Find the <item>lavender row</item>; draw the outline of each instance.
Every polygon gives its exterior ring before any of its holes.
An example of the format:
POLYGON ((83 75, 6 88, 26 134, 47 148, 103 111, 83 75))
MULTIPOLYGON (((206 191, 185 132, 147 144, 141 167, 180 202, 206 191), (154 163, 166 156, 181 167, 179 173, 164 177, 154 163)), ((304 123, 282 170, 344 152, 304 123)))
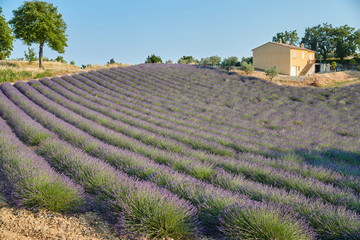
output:
MULTIPOLYGON (((56 95, 42 87, 41 87, 37 81, 29 82, 29 85, 33 86, 37 90, 58 103, 87 118, 95 121, 107 127, 139 140, 140 140, 146 144, 150 144, 169 151, 181 153, 187 155, 191 155, 192 148, 209 149, 217 149, 212 151, 214 153, 219 153, 219 155, 234 155, 234 152, 228 149, 224 148, 219 149, 217 145, 207 142, 201 141, 189 135, 184 135, 178 132, 173 133, 172 131, 162 129, 156 126, 142 128, 132 127, 135 124, 126 124, 130 121, 123 122, 124 114, 117 112, 110 107, 105 107, 99 104, 87 100, 61 87, 56 83, 48 79, 42 79, 41 82, 42 83, 64 97, 64 99, 56 95), (87 108, 82 108, 74 103, 75 102, 87 108), (190 147, 182 144, 187 143, 190 147)), ((60 78, 55 81, 61 82, 60 78)))
MULTIPOLYGON (((333 167, 334 164, 335 169, 338 169, 343 172, 352 174, 357 175, 358 175, 359 170, 355 170, 357 169, 351 166, 345 165, 343 163, 340 165, 337 164, 333 162, 328 163, 326 159, 324 159, 325 161, 326 162, 322 163, 318 160, 320 159, 322 162, 323 160, 315 155, 316 159, 316 162, 313 164, 319 165, 317 164, 325 164, 325 166, 329 166, 333 167)), ((86 89, 87 90, 93 94, 95 94, 99 96, 105 96, 105 95, 97 92, 97 91, 86 89)), ((143 118, 149 120, 152 117, 146 116, 143 118)), ((84 86, 77 84, 77 86, 83 88, 84 86)), ((121 104, 121 101, 116 101, 116 103, 121 104)), ((130 109, 127 110, 129 110, 128 113, 132 113, 130 109)), ((135 112, 135 116, 138 116, 137 112, 136 114, 135 112)), ((106 98, 109 100, 112 100, 108 98, 106 98)), ((113 104, 111 105, 116 106, 118 105, 113 105, 113 104)), ((248 148, 252 146, 247 147, 248 148)))
MULTIPOLYGON (((146 168, 152 163, 143 162, 137 165, 138 169, 129 169, 128 172, 142 176, 147 175, 153 179, 157 179, 158 184, 162 184, 174 191, 185 194, 198 204, 202 204, 199 211, 200 218, 210 226, 214 226, 219 212, 227 206, 235 201, 240 201, 238 197, 234 197, 231 193, 227 193, 220 189, 217 193, 213 192, 214 188, 202 183, 196 184, 196 181, 186 181, 189 177, 184 176, 184 179, 178 179, 179 174, 173 174, 171 170, 161 169, 161 166, 153 168, 146 168), (201 193, 201 189, 206 193, 207 198, 201 193), (159 175, 154 175, 155 169, 159 175)), ((335 208, 330 205, 325 205, 318 201, 313 202, 302 198, 296 197, 296 194, 291 197, 286 196, 285 192, 276 193, 272 191, 268 191, 268 197, 273 196, 273 197, 282 198, 282 201, 289 201, 294 208, 306 215, 313 226, 316 226, 316 231, 322 236, 338 236, 346 231, 350 237, 355 234, 359 226, 358 216, 340 207, 335 208), (334 227, 340 231, 329 231, 334 227), (342 218, 347 218, 346 222, 342 218)), ((62 130, 68 133, 63 135, 73 142, 76 141, 88 151, 93 151, 93 153, 103 155, 102 158, 117 164, 122 164, 128 168, 132 167, 129 163, 130 159, 124 163, 119 163, 120 158, 124 159, 124 156, 119 157, 119 149, 111 151, 111 148, 107 148, 103 145, 99 146, 99 142, 87 138, 85 133, 82 137, 76 135, 76 129, 69 125, 63 127, 62 130)), ((35 109, 41 112, 33 112, 34 117, 41 116, 37 119, 47 126, 51 125, 58 127, 57 132, 60 133, 59 125, 59 121, 53 118, 48 120, 47 122, 43 122, 45 118, 51 116, 38 107, 28 104, 25 110, 29 113, 35 109)), ((14 93, 12 88, 6 90, 9 95, 18 96, 12 99, 20 104, 24 100, 14 93)), ((265 192, 269 189, 264 186, 253 192, 265 192)), ((138 158, 134 160, 142 160, 138 158)))
MULTIPOLYGON (((129 234, 134 234, 138 237, 172 237, 187 236, 197 234, 197 222, 196 211, 192 205, 167 191, 148 182, 141 182, 131 178, 98 159, 89 156, 65 142, 58 140, 55 135, 30 118, 11 102, 1 93, 0 97, 1 101, 0 109, 2 114, 6 116, 15 130, 24 139, 31 139, 43 136, 40 140, 36 142, 38 152, 46 158, 54 168, 70 177, 85 188, 86 192, 96 196, 100 208, 105 207, 107 212, 111 212, 110 217, 117 218, 122 227, 129 234), (149 204, 153 208, 148 208, 149 204)), ((83 195, 83 190, 64 176, 60 180, 44 159, 34 162, 34 153, 24 146, 28 163, 23 160, 25 169, 20 172, 15 168, 9 168, 14 171, 8 176, 9 182, 14 182, 20 175, 24 178, 19 180, 21 189, 18 194, 22 196, 26 201, 22 200, 27 204, 43 204, 45 208, 56 211, 73 209, 75 204, 84 204, 84 198, 78 199, 83 195), (41 196, 30 195, 31 190, 41 196), (26 173, 34 172, 33 176, 26 173), (24 186, 25 182, 31 187, 24 186), (82 195, 78 196, 80 191, 82 195)), ((5 151, 7 146, 12 145, 12 155, 4 155, 4 159, 10 158, 14 155, 24 158, 24 150, 13 146, 17 142, 12 136, 5 136, 9 142, 1 146, 1 153, 10 153, 5 151)), ((11 130, 7 127, 0 121, 1 129, 11 130)), ((0 140, 3 144, 2 134, 0 140)))
MULTIPOLYGON (((342 143, 340 142, 344 140, 345 139, 340 139, 338 140, 341 141, 336 143, 342 143)), ((351 146, 353 144, 347 144, 347 146, 351 146)), ((330 137, 330 139, 331 139, 331 138, 330 137)), ((345 143, 345 145, 346 145, 346 144, 345 143)))
MULTIPOLYGON (((281 164, 278 160, 259 158, 254 158, 253 155, 250 159, 256 160, 258 164, 269 165, 273 167, 278 167, 287 170, 292 170, 292 172, 301 172, 303 176, 314 176, 318 179, 335 184, 342 187, 351 187, 359 192, 359 185, 357 180, 345 177, 335 173, 327 169, 317 168, 305 165, 295 164, 294 162, 284 161, 281 164)), ((117 114, 113 112, 108 108, 100 107, 102 106, 90 104, 80 97, 76 95, 70 94, 51 81, 46 79, 40 81, 63 95, 68 99, 69 99, 91 108, 93 110, 99 111, 104 114, 113 117, 113 118, 122 120, 123 114, 117 114)), ((58 103, 64 104, 65 99, 57 98, 55 94, 51 92, 47 92, 46 89, 42 89, 38 86, 38 82, 29 82, 30 86, 31 85, 47 96, 54 100, 58 103)), ((80 112, 81 115, 94 120, 95 118, 100 116, 92 113, 91 114, 89 110, 85 109, 80 112)), ((68 102, 67 107, 74 110, 75 107, 75 112, 79 113, 78 108, 73 102, 68 102)), ((193 155, 201 155, 201 159, 210 159, 214 156, 194 152, 193 155)), ((101 118, 96 121, 105 126, 109 126, 108 122, 111 120, 104 120, 101 118)), ((114 125, 121 126, 121 123, 117 122, 111 122, 110 126, 114 125)), ((216 158, 212 161, 216 163, 215 164, 223 161, 216 158)), ((224 163, 220 166, 229 166, 229 164, 224 163)), ((243 158, 249 158, 249 155, 245 155, 243 158)), ((134 119, 130 122, 133 123, 134 119)), ((139 125, 142 127, 144 125, 139 125)), ((171 137, 173 135, 168 135, 171 137)), ((171 133, 170 131, 167 132, 171 133)))
MULTIPOLYGON (((22 83, 18 83, 14 85, 28 97, 44 108, 52 112, 63 119, 96 137, 113 145, 120 147, 125 147, 141 154, 147 156, 160 163, 168 165, 177 170, 183 171, 195 177, 216 183, 223 182, 223 176, 218 176, 215 169, 208 164, 204 164, 198 161, 192 159, 174 155, 157 149, 148 147, 137 141, 130 139, 125 136, 109 130, 100 125, 90 121, 60 106, 41 96, 26 84, 22 83)), ((267 168, 251 163, 234 161, 230 162, 229 160, 224 161, 219 160, 210 162, 222 167, 234 173, 241 173, 248 177, 266 184, 270 184, 279 187, 283 187, 289 190, 294 189, 312 197, 319 197, 328 202, 339 205, 343 204, 349 208, 358 211, 360 208, 360 202, 358 197, 350 191, 345 189, 340 189, 320 182, 310 178, 303 178, 297 175, 278 170, 267 168)))
MULTIPOLYGON (((123 164, 128 167, 128 172, 142 176, 146 176, 159 184, 161 184, 170 189, 186 196, 196 203, 201 211, 200 218, 204 224, 210 225, 207 231, 214 231, 213 226, 216 227, 217 219, 221 211, 235 203, 241 204, 242 202, 248 204, 252 202, 243 197, 234 195, 232 193, 221 190, 205 184, 199 181, 177 173, 163 167, 154 165, 150 163, 146 164, 142 163, 135 166, 128 165, 130 162, 118 163, 124 156, 119 155, 119 150, 100 143, 95 140, 87 139, 86 133, 81 136, 76 136, 76 131, 71 125, 65 126, 61 129, 68 134, 62 135, 70 138, 69 134, 73 134, 72 140, 80 141, 83 146, 89 151, 92 151, 98 154, 102 150, 103 157, 112 159, 111 161, 119 165, 123 164)), ((40 152, 55 161, 55 165, 59 164, 59 159, 68 161, 76 157, 78 153, 68 149, 70 145, 64 146, 63 143, 50 140, 42 143, 40 152)), ((42 110, 34 104, 23 104, 25 99, 15 92, 12 87, 2 85, 2 87, 9 96, 19 104, 26 107, 26 111, 30 111, 35 109, 42 110)), ((37 119, 43 123, 44 116, 49 118, 46 125, 52 124, 56 128, 59 134, 61 122, 44 111, 43 110, 40 116, 38 111, 34 115, 43 117, 37 119)), ((82 159, 89 159, 85 156, 81 155, 75 162, 73 166, 71 162, 67 162, 62 165, 63 171, 74 171, 78 174, 76 162, 82 159)), ((91 173, 99 171, 85 171, 86 177, 91 173)), ((107 176, 108 171, 101 171, 107 176)), ((102 183, 104 178, 100 178, 102 183)), ((84 181, 83 185, 88 185, 84 181)), ((137 159, 133 161, 139 161, 138 157, 137 159)), ((74 143, 79 145, 79 142, 74 143)))
MULTIPOLYGON (((12 203, 23 206, 34 208, 42 208, 59 212, 70 212, 82 210, 85 206, 85 198, 83 189, 79 186, 75 185, 70 179, 54 171, 45 160, 41 158, 33 152, 19 140, 2 118, 0 118, 0 162, 1 172, 6 183, 6 189, 5 193, 12 203)), ((5 115, 3 111, 5 104, 0 101, 0 114, 10 122, 13 118, 12 113, 5 115)), ((35 128, 27 130, 31 133, 35 128)), ((34 138, 39 137, 36 134, 34 138)))
MULTIPOLYGON (((224 143, 228 144, 223 146, 228 147, 233 147, 235 150, 244 151, 251 149, 251 151, 256 151, 260 153, 265 153, 263 149, 258 147, 259 143, 257 141, 257 145, 251 144, 247 144, 247 142, 249 142, 246 137, 239 135, 241 141, 245 141, 245 144, 238 142, 236 144, 232 144, 232 143, 228 141, 221 140, 220 139, 218 143, 224 143), (241 146, 244 145, 248 147, 241 146)), ((90 73, 83 73, 82 76, 85 76, 98 84, 99 84, 108 88, 109 89, 113 89, 110 91, 116 90, 117 93, 124 93, 124 90, 122 89, 117 88, 117 87, 110 84, 106 83, 102 80, 97 78, 98 77, 93 76, 92 77, 90 73)), ((74 75, 74 77, 82 81, 83 81, 82 77, 78 75, 74 75)), ((217 132, 220 130, 215 130, 218 134, 222 135, 225 133, 217 132)), ((190 126, 194 124, 193 123, 189 123, 186 125, 190 126)), ((169 116, 165 116, 165 119, 169 119, 169 116)), ((135 104, 130 104, 136 108, 135 104)), ((175 120, 176 123, 180 122, 178 121, 180 120, 175 120)), ((127 95, 131 96, 131 94, 127 93, 127 95)), ((134 100, 128 99, 126 100, 130 101, 134 100)), ((155 103, 153 102, 154 105, 156 105, 156 101, 155 103)), ((266 137, 264 136, 263 135, 262 139, 266 137)), ((90 83, 88 84, 92 85, 94 84, 90 83)), ((140 96, 139 96, 139 98, 144 98, 140 96)), ((152 103, 152 100, 148 101, 152 103)), ((153 109, 153 106, 150 107, 153 109)), ((217 135, 216 140, 218 137, 217 135)), ((205 127, 200 127, 203 128, 205 127)))
MULTIPOLYGON (((90 78, 100 84, 112 89, 113 90, 117 90, 116 86, 112 85, 106 84, 102 81, 97 80, 95 77, 88 74, 82 74, 85 76, 90 78)), ((273 142, 279 138, 276 138, 269 136, 269 139, 267 139, 271 141, 267 141, 267 145, 268 144, 272 141, 273 142)), ((247 138, 241 135, 238 135, 236 136, 241 138, 241 140, 246 141, 247 138)), ((262 133, 262 138, 261 136, 260 141, 264 141, 266 139, 264 135, 262 133)), ((182 108, 181 111, 183 112, 187 112, 189 113, 187 109, 186 108, 182 108)), ((255 146, 251 146, 250 149, 255 147, 255 149, 251 149, 256 151, 257 149, 257 147, 255 146)), ((302 143, 300 142, 296 142, 295 146, 300 146, 298 145, 302 143)), ((223 135, 225 133, 219 132, 216 133, 223 135)), ((117 91, 122 92, 125 91, 122 89, 117 91)), ((240 146, 239 150, 243 150, 242 146, 241 148, 240 146)), ((232 131, 237 131, 236 129, 232 129, 232 131)), ((283 143, 284 141, 280 141, 280 143, 283 143)), ((106 78, 102 78, 107 80, 109 80, 106 78)), ((259 144, 259 141, 257 141, 257 144, 259 144)), ((239 125, 235 126, 238 127, 239 127, 239 125)), ((196 112, 196 114, 194 113, 196 116, 197 114, 196 112)), ((203 120, 207 120, 205 119, 203 118, 203 120)), ((290 141, 285 141, 287 142, 289 142, 290 141)), ((189 106, 189 104, 186 105, 189 106)), ((238 146, 238 145, 239 144, 235 145, 238 146)), ((113 82, 115 81, 110 81, 113 82)), ((212 122, 211 118, 210 119, 212 122)), ((249 127, 248 125, 247 127, 249 127)), ((216 131, 218 131, 217 129, 216 131)), ((248 131, 247 129, 246 131, 248 131)), ((257 140, 259 140, 258 138, 257 140)), ((271 143, 270 145, 272 145, 271 143)), ((279 150, 278 148, 277 150, 279 150)), ((191 103, 190 104, 191 106, 191 103)))
MULTIPOLYGON (((272 179, 268 179, 264 180, 264 178, 260 173, 256 175, 253 171, 249 176, 248 174, 249 163, 244 162, 246 163, 244 164, 246 171, 242 168, 235 168, 236 163, 223 163, 223 161, 213 161, 212 164, 218 164, 216 165, 226 168, 224 169, 229 169, 229 165, 231 170, 232 171, 236 173, 243 173, 249 177, 254 178, 257 180, 265 182, 271 182, 275 185, 278 181, 278 179, 274 176, 270 175, 272 179)), ((303 192, 308 192, 317 195, 320 193, 314 193, 311 187, 314 183, 315 182, 311 182, 310 183, 311 179, 308 184, 304 184, 301 188, 300 184, 298 184, 297 189, 303 188, 300 190, 303 192)), ((356 183, 359 181, 353 181, 345 179, 342 180, 345 180, 341 182, 345 183, 346 181, 346 186, 350 186, 356 189, 358 188, 358 184, 356 183)), ((291 189, 294 185, 288 185, 284 184, 287 188, 291 189)), ((260 169, 260 165, 255 165, 256 168, 260 169)), ((283 175, 282 174, 281 170, 278 176, 279 176, 283 175)), ((272 172, 271 168, 266 172, 272 172)), ((330 201, 338 201, 334 199, 333 200, 327 199, 330 201)), ((295 183, 299 181, 296 180, 292 182, 295 183)), ((318 176, 323 178, 323 175, 318 176)), ((309 172, 305 170, 305 172, 303 173, 309 172)), ((338 185, 342 186, 344 185, 340 184, 338 185)), ((288 178, 291 179, 290 175, 288 178)))

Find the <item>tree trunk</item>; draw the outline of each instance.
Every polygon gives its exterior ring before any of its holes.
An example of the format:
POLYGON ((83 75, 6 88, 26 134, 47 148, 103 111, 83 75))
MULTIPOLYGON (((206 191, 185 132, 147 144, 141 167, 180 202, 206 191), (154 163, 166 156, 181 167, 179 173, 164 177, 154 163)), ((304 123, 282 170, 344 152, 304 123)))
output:
POLYGON ((40 43, 39 52, 39 68, 42 68, 42 64, 43 52, 43 43, 40 43))

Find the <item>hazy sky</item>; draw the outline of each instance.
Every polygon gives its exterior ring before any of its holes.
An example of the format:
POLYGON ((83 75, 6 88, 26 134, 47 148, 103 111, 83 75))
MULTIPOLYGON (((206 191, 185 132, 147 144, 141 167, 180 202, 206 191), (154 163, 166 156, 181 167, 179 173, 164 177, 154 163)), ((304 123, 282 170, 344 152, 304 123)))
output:
MULTIPOLYGON (((135 64, 144 62, 147 56, 154 53, 164 60, 172 59, 175 63, 182 55, 191 55, 198 59, 214 55, 222 57, 236 56, 240 58, 252 55, 251 49, 271 40, 276 33, 288 30, 296 30, 301 39, 306 27, 310 27, 326 22, 331 23, 335 27, 347 24, 360 30, 360 0, 299 0, 295 1, 265 0, 176 0, 130 0, 126 1, 104 0, 48 0, 57 7, 67 25, 68 46, 65 50, 64 59, 68 61, 74 60, 76 65, 87 64, 104 64, 112 58, 117 62, 135 64)), ((0 5, 7 20, 13 18, 12 11, 22 5, 23 1, 19 0, 0 0, 0 5)), ((27 48, 20 40, 16 40, 11 58, 23 57, 27 48)), ((54 58, 60 54, 45 47, 44 56, 54 58)), ((39 46, 33 45, 37 53, 39 46)))

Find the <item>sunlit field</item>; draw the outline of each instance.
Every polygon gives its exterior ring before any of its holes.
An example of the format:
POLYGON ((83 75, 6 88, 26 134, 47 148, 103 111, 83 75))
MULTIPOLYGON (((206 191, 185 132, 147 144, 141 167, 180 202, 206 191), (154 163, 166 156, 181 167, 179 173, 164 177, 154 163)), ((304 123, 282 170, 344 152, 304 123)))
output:
POLYGON ((95 211, 116 227, 121 235, 131 237, 189 239, 205 237, 219 239, 360 239, 360 85, 356 84, 338 88, 306 88, 276 85, 257 78, 228 73, 221 70, 181 64, 141 64, 135 66, 104 69, 25 82, 5 83, 0 84, 0 177, 6 184, 5 196, 11 204, 33 208, 42 208, 63 213, 95 211))

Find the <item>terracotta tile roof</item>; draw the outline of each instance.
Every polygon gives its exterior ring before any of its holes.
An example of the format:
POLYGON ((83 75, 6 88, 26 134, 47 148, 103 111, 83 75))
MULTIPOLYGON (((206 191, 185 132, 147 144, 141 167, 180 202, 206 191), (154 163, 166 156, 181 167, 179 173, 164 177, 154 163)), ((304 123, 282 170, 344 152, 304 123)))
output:
POLYGON ((286 47, 293 49, 297 49, 304 50, 312 52, 316 52, 314 51, 309 49, 296 46, 288 44, 273 42, 269 42, 267 43, 266 43, 260 46, 253 49, 252 50, 252 51, 258 48, 270 43, 271 44, 273 44, 286 47))

